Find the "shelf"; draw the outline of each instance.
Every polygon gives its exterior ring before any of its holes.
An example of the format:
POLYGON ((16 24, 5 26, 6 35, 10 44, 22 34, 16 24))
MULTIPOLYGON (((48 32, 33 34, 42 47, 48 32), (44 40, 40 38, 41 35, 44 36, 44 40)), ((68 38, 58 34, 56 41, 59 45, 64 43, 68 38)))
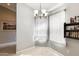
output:
POLYGON ((68 26, 79 25, 79 23, 64 23, 65 26, 68 26))
MULTIPOLYGON (((66 38, 77 39, 79 40, 79 37, 74 37, 66 36, 66 32, 70 32, 68 33, 73 32, 79 32, 79 29, 68 30, 66 29, 68 25, 69 26, 74 26, 79 25, 79 23, 64 23, 64 37, 66 38)), ((75 34, 73 35, 77 35, 79 34, 75 34)))
POLYGON ((79 41, 79 38, 78 38, 67 36, 64 37, 67 38, 78 39, 79 41))
POLYGON ((79 30, 65 30, 65 32, 79 32, 79 30))

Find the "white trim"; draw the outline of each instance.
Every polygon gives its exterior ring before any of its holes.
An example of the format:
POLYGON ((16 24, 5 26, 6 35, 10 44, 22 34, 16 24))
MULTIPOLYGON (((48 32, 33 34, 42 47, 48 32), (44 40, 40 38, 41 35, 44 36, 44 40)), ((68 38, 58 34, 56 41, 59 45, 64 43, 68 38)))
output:
POLYGON ((49 17, 50 16, 59 12, 66 9, 66 5, 64 4, 62 4, 60 5, 55 8, 54 8, 47 13, 49 13, 49 17))
POLYGON ((5 43, 1 43, 0 45, 0 48, 7 47, 7 46, 16 45, 16 42, 9 42, 5 43))
POLYGON ((16 52, 18 55, 20 52, 24 52, 23 51, 35 48, 35 46, 32 47, 31 47, 21 50, 16 52))
POLYGON ((63 6, 64 6, 64 3, 60 3, 58 4, 54 7, 48 10, 50 12, 63 6))

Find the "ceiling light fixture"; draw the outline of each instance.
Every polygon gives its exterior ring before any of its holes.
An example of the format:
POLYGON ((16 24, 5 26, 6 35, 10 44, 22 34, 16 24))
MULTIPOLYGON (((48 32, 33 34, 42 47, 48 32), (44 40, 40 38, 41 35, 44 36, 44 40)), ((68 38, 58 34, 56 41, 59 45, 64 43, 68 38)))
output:
POLYGON ((34 18, 37 19, 35 18, 40 18, 40 20, 43 16, 45 19, 48 15, 48 13, 44 8, 43 10, 40 2, 40 9, 38 10, 34 10, 34 18))

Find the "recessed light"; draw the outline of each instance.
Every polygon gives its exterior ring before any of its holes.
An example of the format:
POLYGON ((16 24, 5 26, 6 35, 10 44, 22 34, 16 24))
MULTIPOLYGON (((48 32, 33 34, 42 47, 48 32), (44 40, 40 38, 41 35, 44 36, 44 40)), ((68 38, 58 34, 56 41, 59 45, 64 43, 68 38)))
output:
POLYGON ((7 3, 8 6, 10 6, 10 3, 7 3))

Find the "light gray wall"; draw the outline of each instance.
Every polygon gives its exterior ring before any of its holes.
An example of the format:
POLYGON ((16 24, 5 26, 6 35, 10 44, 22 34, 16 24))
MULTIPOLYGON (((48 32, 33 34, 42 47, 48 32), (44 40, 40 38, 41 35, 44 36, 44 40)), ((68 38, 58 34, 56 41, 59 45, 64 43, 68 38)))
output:
POLYGON ((18 3, 17 6, 17 51, 19 51, 27 48, 33 46, 33 27, 34 29, 33 24, 34 20, 33 15, 33 10, 25 4, 20 3, 22 4, 18 3))
POLYGON ((0 44, 12 42, 15 42, 16 40, 16 32, 14 31, 0 31, 0 44))
MULTIPOLYGON (((1 23, 6 22, 12 22, 16 23, 16 13, 6 8, 0 6, 0 44, 4 44, 14 42, 16 42, 16 31, 14 30, 4 30, 6 31, 2 30, 2 28, 3 24, 1 23)), ((0 45, 0 47, 1 47, 1 46, 0 45)))
MULTIPOLYGON (((2 22, 4 21, 0 21, 0 44, 11 43, 12 42, 16 42, 16 30, 5 30, 1 29, 4 27, 1 26, 3 26, 2 22)), ((8 20, 7 22, 9 22, 8 20)), ((12 22, 12 21, 11 20, 11 22, 12 22)))
POLYGON ((66 6, 66 22, 70 23, 68 22, 70 22, 70 17, 79 16, 79 3, 67 3, 66 6))

